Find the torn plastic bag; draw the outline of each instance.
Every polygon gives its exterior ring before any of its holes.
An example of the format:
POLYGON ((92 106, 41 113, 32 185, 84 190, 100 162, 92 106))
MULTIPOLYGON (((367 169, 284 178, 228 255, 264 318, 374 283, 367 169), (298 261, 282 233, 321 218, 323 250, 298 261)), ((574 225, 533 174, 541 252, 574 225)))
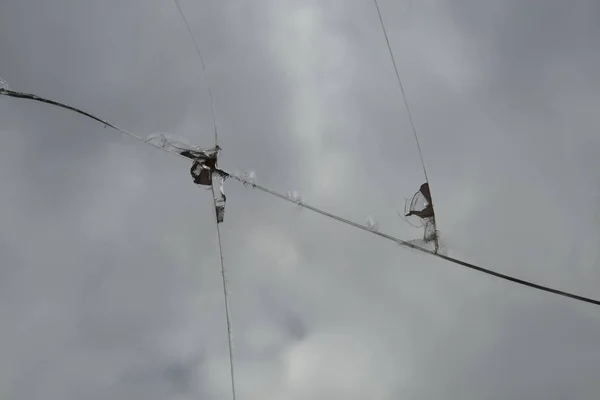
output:
POLYGON ((224 220, 226 197, 224 193, 224 178, 221 174, 217 172, 213 172, 212 175, 213 189, 215 208, 217 223, 222 223, 224 220), (218 189, 213 185, 218 182, 218 189))
POLYGON ((200 160, 195 160, 190 170, 191 175, 195 183, 199 185, 210 186, 212 185, 212 177, 213 171, 216 166, 216 158, 209 158, 209 159, 198 161, 200 160))
POLYGON ((407 217, 415 215, 425 220, 426 219, 434 218, 434 213, 432 201, 428 183, 424 183, 420 188, 418 192, 414 194, 410 202, 405 205, 405 216, 407 217))
POLYGON ((367 228, 375 232, 379 230, 379 226, 377 221, 372 216, 368 216, 366 220, 366 224, 367 228))

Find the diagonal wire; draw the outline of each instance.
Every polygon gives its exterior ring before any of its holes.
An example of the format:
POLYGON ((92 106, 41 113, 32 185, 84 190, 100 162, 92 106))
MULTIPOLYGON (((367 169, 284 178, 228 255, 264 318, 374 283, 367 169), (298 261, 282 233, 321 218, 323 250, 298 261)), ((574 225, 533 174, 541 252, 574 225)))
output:
POLYGON ((172 152, 167 149, 148 141, 142 137, 136 134, 131 132, 82 110, 63 103, 52 100, 33 94, 16 91, 0 88, 0 95, 4 95, 10 97, 36 101, 52 105, 72 111, 85 116, 112 128, 133 138, 142 142, 169 153, 189 160, 188 158, 176 152, 172 152))
MULTIPOLYGON (((220 229, 220 225, 217 218, 216 220, 216 224, 219 248, 220 259, 222 280, 224 296, 224 300, 226 319, 228 338, 228 343, 230 367, 230 372, 232 395, 232 399, 236 400, 234 365, 232 338, 232 333, 229 302, 228 295, 229 295, 228 282, 226 275, 226 271, 224 263, 222 243, 220 229)), ((214 186, 211 186, 213 195, 213 198, 215 198, 214 186)))
POLYGON ((600 301, 555 289, 527 281, 487 269, 458 259, 443 255, 398 238, 388 234, 373 230, 366 226, 333 214, 303 202, 299 202, 292 199, 285 195, 263 186, 256 184, 238 176, 231 175, 224 171, 219 171, 225 176, 235 179, 243 184, 280 198, 327 217, 338 221, 350 226, 363 230, 401 245, 417 250, 429 255, 448 261, 452 263, 508 281, 542 291, 596 305, 600 305, 600 301))
POLYGON ((178 0, 174 0, 176 6, 179 12, 180 13, 192 40, 201 63, 204 75, 205 85, 206 85, 209 98, 211 104, 212 116, 214 128, 215 146, 218 146, 218 135, 216 115, 214 102, 211 89, 209 84, 208 77, 205 64, 199 46, 188 22, 178 2, 178 0))
POLYGON ((138 140, 145 141, 142 137, 137 135, 97 117, 89 113, 74 107, 68 105, 63 103, 41 97, 34 94, 5 89, 0 89, 0 95, 3 95, 16 98, 27 99, 45 103, 49 104, 70 110, 90 118, 99 122, 114 129, 130 136, 138 140))
POLYGON ((428 178, 423 155, 418 137, 416 128, 409 105, 404 87, 399 72, 395 58, 392 51, 386 27, 381 13, 379 5, 377 0, 374 1, 377 11, 379 18, 382 30, 384 34, 387 45, 388 50, 392 61, 399 86, 412 129, 414 137, 416 141, 426 181, 428 182, 428 178))

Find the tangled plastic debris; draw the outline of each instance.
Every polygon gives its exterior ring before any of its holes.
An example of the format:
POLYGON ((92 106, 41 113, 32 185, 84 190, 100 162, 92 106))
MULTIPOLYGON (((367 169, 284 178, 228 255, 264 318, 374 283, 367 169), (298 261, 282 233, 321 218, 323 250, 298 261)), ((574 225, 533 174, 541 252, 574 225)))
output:
POLYGON ((256 182, 256 173, 252 170, 240 174, 242 175, 239 177, 245 181, 244 184, 249 185, 254 185, 256 182))
POLYGON ((217 149, 206 149, 190 144, 186 138, 180 137, 165 133, 155 133, 150 135, 146 138, 146 142, 156 146, 192 159, 199 157, 207 157, 211 154, 215 153, 217 149))
POLYGON ((368 216, 366 220, 366 227, 373 231, 378 231, 379 227, 377 222, 372 216, 368 216))
POLYGON ((300 205, 302 204, 302 198, 299 192, 295 190, 291 190, 286 193, 286 196, 291 200, 300 205))
POLYGON ((10 90, 10 88, 7 82, 1 78, 0 79, 0 89, 3 89, 10 90))

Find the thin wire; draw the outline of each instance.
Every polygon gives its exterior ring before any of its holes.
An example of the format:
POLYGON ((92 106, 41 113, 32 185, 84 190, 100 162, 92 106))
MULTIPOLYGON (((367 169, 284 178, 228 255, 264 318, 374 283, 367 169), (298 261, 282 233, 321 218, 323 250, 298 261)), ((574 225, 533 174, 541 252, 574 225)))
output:
POLYGON ((374 1, 377 11, 379 18, 382 30, 384 34, 387 45, 388 50, 392 61, 399 86, 401 91, 405 106, 416 142, 422 165, 426 181, 429 182, 426 168, 422 151, 418 137, 416 128, 409 105, 404 87, 399 72, 395 58, 392 51, 389 39, 383 18, 380 9, 379 5, 377 0, 374 1))
POLYGON ((174 0, 176 6, 186 26, 190 36, 192 40, 201 63, 204 75, 205 85, 206 85, 209 98, 211 104, 212 116, 214 128, 215 146, 218 146, 218 135, 216 115, 214 102, 211 89, 209 84, 208 77, 205 64, 199 46, 188 22, 177 0, 174 0))
POLYGON ((0 88, 0 95, 23 99, 32 100, 52 105, 73 111, 99 122, 104 125, 110 127, 135 139, 159 149, 188 160, 188 158, 176 152, 172 152, 167 149, 148 141, 142 137, 100 118, 80 109, 52 100, 38 96, 34 94, 21 92, 0 88))
MULTIPOLYGON (((226 320, 227 325, 228 343, 230 367, 231 388, 232 392, 232 400, 236 399, 233 353, 231 324, 228 295, 228 287, 224 263, 220 227, 218 218, 215 214, 216 220, 216 224, 219 246, 221 269, 224 297, 226 320)), ((202 66, 204 78, 211 106, 214 131, 215 146, 218 150, 219 146, 217 122, 214 102, 205 65, 200 48, 188 22, 177 0, 173 0, 185 24, 194 45, 202 66)), ((217 206, 215 197, 214 186, 211 185, 215 209, 215 211, 217 206)))
MULTIPOLYGON (((225 310, 227 327, 230 368, 230 372, 232 395, 232 399, 236 400, 234 365, 233 357, 232 334, 229 302, 228 297, 228 291, 229 293, 228 285, 224 263, 223 254, 221 235, 218 219, 216 219, 216 223, 220 257, 222 280, 223 286, 225 310)), ((214 186, 211 186, 213 195, 213 198, 215 198, 214 186)), ((216 208, 216 201, 215 206, 216 208)))
POLYGON ((499 273, 461 260, 446 256, 416 245, 385 233, 373 230, 366 226, 352 221, 320 209, 305 203, 296 201, 282 194, 263 186, 258 185, 238 176, 231 175, 224 171, 220 172, 225 176, 230 177, 242 183, 246 186, 249 186, 305 208, 312 211, 351 226, 365 231, 394 242, 400 245, 408 247, 461 266, 503 279, 508 281, 539 290, 584 302, 596 305, 600 305, 600 301, 555 289, 499 273))

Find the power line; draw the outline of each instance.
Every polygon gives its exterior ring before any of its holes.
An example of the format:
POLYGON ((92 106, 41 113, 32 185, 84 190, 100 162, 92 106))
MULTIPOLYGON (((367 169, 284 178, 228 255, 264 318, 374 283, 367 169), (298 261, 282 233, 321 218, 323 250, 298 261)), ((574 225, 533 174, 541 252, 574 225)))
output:
POLYGON ((0 95, 23 99, 32 100, 56 106, 62 108, 70 110, 99 122, 104 125, 110 127, 135 139, 169 153, 177 155, 183 158, 187 158, 176 153, 174 153, 166 149, 148 141, 142 137, 127 130, 95 116, 87 112, 69 105, 42 97, 34 94, 0 88, 0 95))
POLYGON ((294 200, 285 195, 263 186, 256 184, 238 176, 228 174, 224 171, 220 171, 225 175, 230 177, 246 185, 280 198, 284 200, 343 223, 350 226, 363 230, 396 243, 400 245, 408 247, 464 267, 515 283, 538 290, 574 299, 580 301, 596 305, 600 305, 600 301, 555 289, 527 281, 497 272, 454 258, 443 255, 390 235, 371 229, 366 226, 344 218, 305 203, 294 200))
MULTIPOLYGON (((341 217, 305 203, 294 200, 285 195, 237 176, 231 174, 217 168, 216 172, 220 173, 224 177, 228 177, 289 202, 296 204, 327 217, 362 230, 366 231, 399 244, 456 264, 471 269, 509 281, 543 291, 585 302, 597 305, 600 305, 600 301, 573 294, 523 280, 503 274, 460 260, 437 253, 387 234, 373 230, 363 225, 341 217)), ((177 153, 173 152, 149 142, 139 136, 79 109, 51 100, 40 97, 36 95, 0 88, 0 95, 33 100, 49 104, 68 109, 88 117, 145 143, 174 155, 177 155, 188 160, 188 158, 184 157, 177 153)))
POLYGON ((11 97, 32 100, 49 104, 70 110, 90 118, 114 129, 130 136, 136 139, 142 141, 146 142, 142 137, 128 131, 113 124, 109 122, 99 118, 87 112, 69 105, 35 95, 35 94, 20 92, 12 90, 0 88, 0 95, 3 95, 11 97))
POLYGON ((36 101, 52 105, 72 111, 85 116, 103 124, 146 144, 159 149, 173 155, 180 157, 189 161, 189 158, 177 152, 169 150, 168 148, 162 147, 138 135, 118 126, 75 107, 39 96, 34 94, 21 92, 2 88, 0 88, 0 95, 4 95, 10 97, 36 101))
POLYGON ((218 136, 216 115, 214 102, 211 89, 209 83, 205 65, 200 48, 191 29, 183 12, 178 2, 178 0, 174 0, 176 6, 180 13, 195 47, 197 53, 199 57, 202 67, 204 75, 204 79, 208 94, 211 105, 212 115, 214 130, 215 146, 218 146, 218 136))

